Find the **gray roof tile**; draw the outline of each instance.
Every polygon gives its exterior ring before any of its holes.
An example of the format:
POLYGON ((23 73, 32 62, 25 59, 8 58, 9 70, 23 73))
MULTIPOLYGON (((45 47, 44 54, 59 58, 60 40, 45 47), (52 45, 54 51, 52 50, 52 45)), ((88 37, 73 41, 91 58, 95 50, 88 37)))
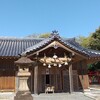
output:
POLYGON ((39 42, 43 40, 44 39, 9 39, 5 38, 7 39, 3 38, 5 39, 0 39, 0 56, 18 56, 18 54, 20 54, 24 51, 25 51, 26 48, 30 47, 39 42))
POLYGON ((50 37, 46 39, 45 39, 42 41, 38 43, 33 46, 26 49, 25 52, 22 53, 28 53, 32 51, 34 52, 35 51, 42 48, 43 47, 44 47, 50 43, 51 41, 56 40, 56 39, 62 43, 67 47, 75 51, 88 57, 100 57, 100 51, 95 51, 95 52, 92 50, 91 50, 84 48, 81 46, 76 42, 75 43, 75 39, 66 39, 68 40, 63 39, 57 35, 52 36, 54 35, 51 36, 53 37, 50 37))
POLYGON ((57 33, 57 35, 55 34, 50 37, 46 39, 40 39, 42 38, 38 39, 31 39, 33 38, 29 39, 31 38, 25 39, 12 39, 12 38, 10 39, 6 38, 0 39, 0 56, 18 56, 20 54, 26 53, 30 53, 32 50, 33 52, 40 49, 44 47, 50 43, 55 40, 57 40, 63 44, 67 47, 75 51, 76 52, 77 52, 84 55, 88 57, 100 57, 100 51, 93 50, 87 49, 84 48, 77 43, 76 43, 74 38, 70 39, 62 39, 57 33))

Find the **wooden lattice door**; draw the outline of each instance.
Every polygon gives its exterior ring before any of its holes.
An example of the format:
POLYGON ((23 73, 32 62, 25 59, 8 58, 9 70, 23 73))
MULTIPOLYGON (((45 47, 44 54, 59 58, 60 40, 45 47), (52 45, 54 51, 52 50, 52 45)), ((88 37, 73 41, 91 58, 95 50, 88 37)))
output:
POLYGON ((46 78, 45 74, 42 74, 41 77, 41 89, 42 91, 40 92, 45 92, 45 86, 46 78))
POLYGON ((78 75, 77 70, 73 70, 73 87, 74 91, 78 91, 78 75))
POLYGON ((69 83, 69 74, 68 70, 62 70, 62 91, 65 92, 69 92, 69 86, 70 88, 69 83))

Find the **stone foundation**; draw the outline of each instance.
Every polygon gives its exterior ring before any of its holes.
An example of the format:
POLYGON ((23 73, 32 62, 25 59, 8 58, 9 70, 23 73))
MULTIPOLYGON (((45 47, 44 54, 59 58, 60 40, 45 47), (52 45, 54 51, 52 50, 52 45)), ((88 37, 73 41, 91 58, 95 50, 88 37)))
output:
POLYGON ((22 91, 20 92, 21 91, 17 92, 15 98, 14 96, 14 100, 33 100, 33 98, 31 94, 32 93, 25 91, 27 92, 24 91, 23 93, 22 91))

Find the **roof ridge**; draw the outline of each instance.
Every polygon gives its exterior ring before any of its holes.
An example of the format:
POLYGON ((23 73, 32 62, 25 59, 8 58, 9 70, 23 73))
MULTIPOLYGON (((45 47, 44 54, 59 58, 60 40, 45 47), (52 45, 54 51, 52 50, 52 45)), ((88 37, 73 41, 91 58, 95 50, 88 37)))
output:
POLYGON ((44 40, 44 38, 4 38, 0 37, 0 40, 44 40))

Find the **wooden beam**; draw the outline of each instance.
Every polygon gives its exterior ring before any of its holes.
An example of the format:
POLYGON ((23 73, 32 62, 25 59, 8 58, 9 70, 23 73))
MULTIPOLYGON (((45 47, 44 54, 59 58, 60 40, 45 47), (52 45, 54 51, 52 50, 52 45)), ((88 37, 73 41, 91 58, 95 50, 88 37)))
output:
POLYGON ((92 64, 96 62, 100 61, 100 59, 89 59, 88 61, 87 59, 87 64, 92 64))
POLYGON ((72 68, 72 64, 70 64, 69 67, 69 77, 70 89, 70 93, 74 92, 73 91, 73 79, 72 68))
POLYGON ((80 54, 77 52, 73 50, 72 50, 69 48, 65 46, 59 42, 58 41, 54 41, 45 47, 31 54, 27 55, 27 57, 28 57, 32 56, 38 52, 44 51, 45 50, 49 48, 50 47, 54 47, 54 45, 57 45, 62 48, 70 52, 72 52, 78 55, 83 58, 87 59, 89 58, 85 56, 81 54, 80 54))

